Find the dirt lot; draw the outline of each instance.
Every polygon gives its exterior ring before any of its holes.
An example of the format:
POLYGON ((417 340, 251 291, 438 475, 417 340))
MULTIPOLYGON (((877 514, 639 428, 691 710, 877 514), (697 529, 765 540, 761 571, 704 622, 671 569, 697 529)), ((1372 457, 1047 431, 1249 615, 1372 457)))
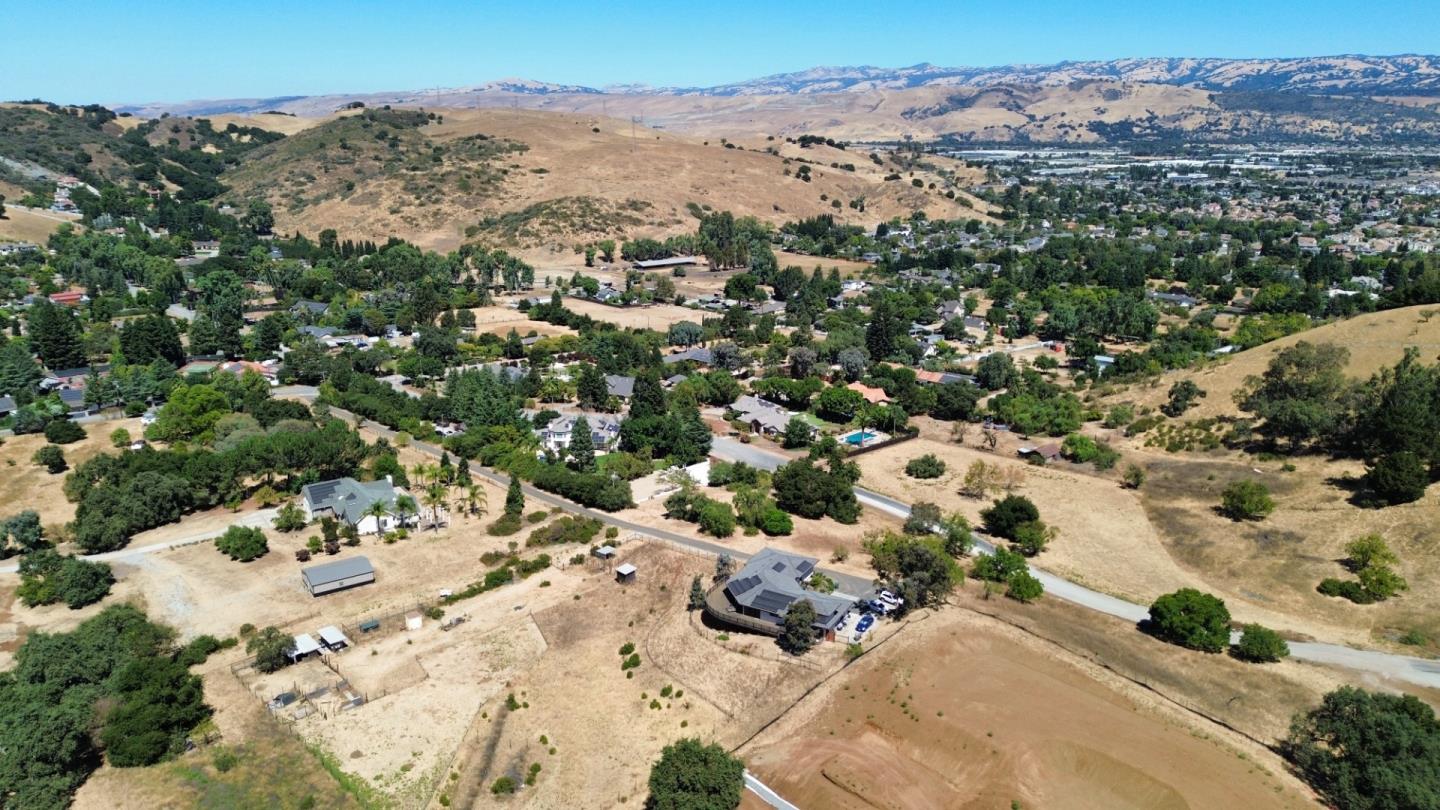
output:
POLYGON ((488 332, 504 336, 513 328, 522 337, 527 336, 532 332, 540 336, 573 335, 577 333, 567 327, 531 320, 524 312, 505 306, 478 307, 471 310, 476 316, 478 332, 488 332))
POLYGON ((673 324, 682 321, 700 322, 707 313, 669 304, 656 304, 647 306, 619 308, 582 299, 565 298, 566 309, 597 319, 613 323, 623 328, 646 328, 664 332, 673 324))
POLYGON ((504 773, 519 779, 533 761, 542 764, 535 788, 524 788, 516 798, 522 806, 542 808, 634 806, 643 801, 649 766, 665 745, 680 737, 697 735, 731 747, 741 742, 841 663, 841 645, 823 645, 799 664, 782 662, 771 639, 707 627, 684 607, 692 575, 712 572, 711 560, 652 544, 623 548, 622 557, 639 565, 639 582, 619 587, 604 574, 594 575, 573 597, 535 611, 534 617, 549 646, 534 666, 507 684, 523 708, 507 712, 499 696, 483 708, 494 721, 480 723, 462 751, 461 776, 454 781, 453 806, 467 806, 476 794, 489 801, 488 786, 504 773), (642 663, 627 679, 618 650, 626 643, 633 643, 642 663))
POLYGON ((851 808, 896 807, 998 808, 1014 801, 1025 807, 1070 808, 1312 807, 1303 787, 1281 772, 1274 756, 1215 725, 1193 721, 1146 693, 1001 623, 954 609, 916 623, 805 698, 793 711, 740 751, 749 767, 786 798, 804 807, 851 808))
MULTIPOLYGON (((0 503, 5 504, 5 514, 30 508, 40 513, 42 523, 47 525, 68 522, 74 518, 75 505, 66 501, 62 490, 65 474, 52 475, 31 461, 33 454, 48 442, 41 433, 5 438, 0 446, 0 464, 4 465, 0 480, 0 503)), ((140 438, 143 432, 138 418, 107 421, 84 425, 86 439, 61 447, 71 468, 101 453, 119 453, 110 443, 109 436, 113 430, 124 427, 133 437, 140 438)))
POLYGON ((509 538, 490 537, 484 530, 505 499, 502 489, 485 485, 492 515, 476 518, 454 515, 450 525, 437 531, 412 529, 409 538, 390 544, 381 543, 372 535, 362 536, 360 547, 343 547, 338 558, 365 554, 376 568, 377 583, 316 599, 304 589, 300 575, 301 567, 330 559, 324 555, 311 563, 298 563, 293 555, 316 529, 286 534, 267 530, 270 553, 250 563, 234 562, 207 543, 154 553, 115 564, 118 596, 143 597, 151 616, 176 628, 186 637, 197 634, 232 635, 241 623, 285 625, 309 617, 325 618, 327 624, 363 613, 389 610, 434 600, 439 588, 459 589, 482 576, 487 569, 478 559, 485 550, 504 550, 508 541, 524 542, 530 527, 509 538), (212 598, 219 592, 232 597, 224 601, 212 598))

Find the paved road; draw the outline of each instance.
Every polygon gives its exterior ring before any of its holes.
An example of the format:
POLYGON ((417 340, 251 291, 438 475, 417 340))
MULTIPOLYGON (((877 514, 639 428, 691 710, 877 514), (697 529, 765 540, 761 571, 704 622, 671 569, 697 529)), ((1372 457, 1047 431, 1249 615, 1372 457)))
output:
POLYGON ((776 810, 799 810, 799 807, 786 800, 766 785, 757 777, 747 770, 744 773, 745 787, 767 804, 776 810))
MULTIPOLYGON (((604 524, 637 534, 656 538, 714 555, 726 554, 740 562, 749 558, 748 554, 724 545, 618 518, 611 514, 582 506, 557 495, 540 490, 522 482, 522 490, 528 499, 560 508, 570 513, 598 520, 604 524)), ((857 597, 871 593, 874 589, 873 581, 841 572, 819 569, 837 583, 841 591, 857 597)), ((469 465, 473 475, 484 478, 503 488, 509 485, 509 477, 473 462, 469 465)), ((290 386, 274 389, 279 396, 313 397, 314 387, 290 386)), ((443 448, 426 442, 412 441, 409 447, 437 459, 443 454, 443 448)), ((393 440, 397 433, 378 422, 364 421, 364 429, 393 440)), ((356 415, 342 409, 332 407, 330 411, 332 415, 353 423, 356 415)))
MULTIPOLYGON (((1289 646, 1293 658, 1324 664, 1335 665, 1388 677, 1427 687, 1440 688, 1440 661, 1432 660, 1320 642, 1291 642, 1289 646)), ((1047 595, 1131 622, 1138 623, 1148 618, 1148 607, 1104 594, 1032 566, 1031 572, 1043 585, 1047 595)), ((789 460, 779 454, 725 437, 716 437, 711 452, 722 458, 772 470, 789 460)), ((856 486, 856 498, 864 505, 903 518, 910 515, 910 505, 856 486)), ((994 552, 994 545, 977 536, 976 551, 989 554, 994 552)), ((1238 641, 1238 632, 1231 638, 1238 641)))
MULTIPOLYGON (((1318 642, 1295 642, 1290 644, 1292 657, 1317 663, 1336 665, 1433 688, 1440 688, 1440 662, 1413 657, 1318 642)), ((1047 595, 1131 622, 1138 622, 1148 617, 1148 608, 1093 590, 1032 566, 1031 573, 1041 581, 1047 595)), ((641 525, 577 505, 566 499, 523 485, 527 497, 639 534, 654 537, 712 554, 726 553, 739 561, 749 556, 725 546, 673 532, 641 525)), ((790 457, 727 437, 714 437, 711 453, 722 459, 744 462, 763 469, 772 470, 789 461, 790 457)), ((862 504, 902 518, 910 516, 910 505, 856 486, 857 498, 862 504)), ((873 583, 857 576, 822 569, 846 594, 863 595, 873 592, 873 583)), ((277 395, 313 398, 316 390, 306 385, 275 389, 277 395)), ((472 472, 503 486, 509 480, 488 469, 472 463, 472 472)), ((421 442, 413 442, 412 447, 435 457, 440 456, 441 448, 421 442)), ((366 422, 366 427, 381 435, 393 438, 394 432, 377 423, 366 422)), ((982 553, 993 553, 994 545, 977 536, 976 549, 982 553)), ((353 421, 354 417, 341 409, 331 408, 335 415, 353 421)))
MULTIPOLYGON (((114 561, 127 559, 215 538, 224 533, 230 526, 222 528, 192 532, 165 541, 137 547, 128 547, 115 551, 91 555, 84 555, 84 559, 95 561, 114 561)), ((271 528, 278 509, 270 508, 260 510, 237 517, 230 525, 252 528, 271 528)), ((0 573, 18 573, 18 563, 0 566, 0 573)))

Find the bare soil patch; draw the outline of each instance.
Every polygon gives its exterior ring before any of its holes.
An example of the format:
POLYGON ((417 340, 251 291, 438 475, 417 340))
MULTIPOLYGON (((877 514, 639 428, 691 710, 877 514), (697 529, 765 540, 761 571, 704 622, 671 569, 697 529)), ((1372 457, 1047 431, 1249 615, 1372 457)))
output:
POLYGON ((919 622, 808 696, 798 707, 741 751, 750 767, 786 798, 804 807, 998 807, 1017 800, 1022 806, 1092 808, 1313 807, 1302 787, 1276 770, 1273 758, 1168 711, 1138 690, 1096 679, 1083 665, 996 623, 953 610, 919 622))

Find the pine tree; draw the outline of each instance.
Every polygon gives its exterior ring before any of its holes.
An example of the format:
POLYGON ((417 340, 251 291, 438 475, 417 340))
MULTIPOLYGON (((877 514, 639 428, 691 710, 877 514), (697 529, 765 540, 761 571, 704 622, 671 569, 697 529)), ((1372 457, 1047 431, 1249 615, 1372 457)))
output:
POLYGON ((512 474, 508 486, 504 510, 505 514, 518 517, 523 514, 525 506, 525 497, 518 477, 512 474))
POLYGON ((81 326, 69 311, 55 305, 48 300, 42 299, 33 306, 28 315, 28 326, 32 347, 47 367, 53 370, 78 368, 86 364, 86 359, 83 347, 81 326))
POLYGON ((503 356, 509 359, 519 359, 525 357, 525 349, 520 337, 515 329, 511 329, 508 334, 503 347, 503 356))
POLYGON ((603 374, 595 364, 584 364, 577 385, 577 394, 580 407, 589 410, 598 410, 603 408, 609 397, 609 390, 603 374))
POLYGON ((589 423, 585 417, 581 416, 577 418, 572 428, 570 441, 568 449, 571 459, 570 464, 576 470, 582 472, 592 472, 595 468, 595 447, 589 423))
POLYGON ((630 418, 637 419, 664 415, 666 408, 665 396, 658 373, 652 369, 648 369, 637 376, 631 398, 629 414, 630 418))
POLYGON ((703 609, 705 602, 705 592, 703 588, 700 576, 696 575, 693 579, 689 597, 688 605, 690 610, 694 610, 703 609))
POLYGON ((32 401, 35 388, 44 376, 31 354, 28 342, 23 339, 13 339, 0 347, 0 395, 10 395, 22 406, 32 401))

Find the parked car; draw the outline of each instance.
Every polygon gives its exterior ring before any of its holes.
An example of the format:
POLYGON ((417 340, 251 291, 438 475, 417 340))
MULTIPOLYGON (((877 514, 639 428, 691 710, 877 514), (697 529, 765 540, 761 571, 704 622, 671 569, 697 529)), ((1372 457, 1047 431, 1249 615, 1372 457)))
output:
POLYGON ((858 637, 868 631, 875 621, 875 616, 867 614, 860 619, 856 627, 854 636, 858 637))

